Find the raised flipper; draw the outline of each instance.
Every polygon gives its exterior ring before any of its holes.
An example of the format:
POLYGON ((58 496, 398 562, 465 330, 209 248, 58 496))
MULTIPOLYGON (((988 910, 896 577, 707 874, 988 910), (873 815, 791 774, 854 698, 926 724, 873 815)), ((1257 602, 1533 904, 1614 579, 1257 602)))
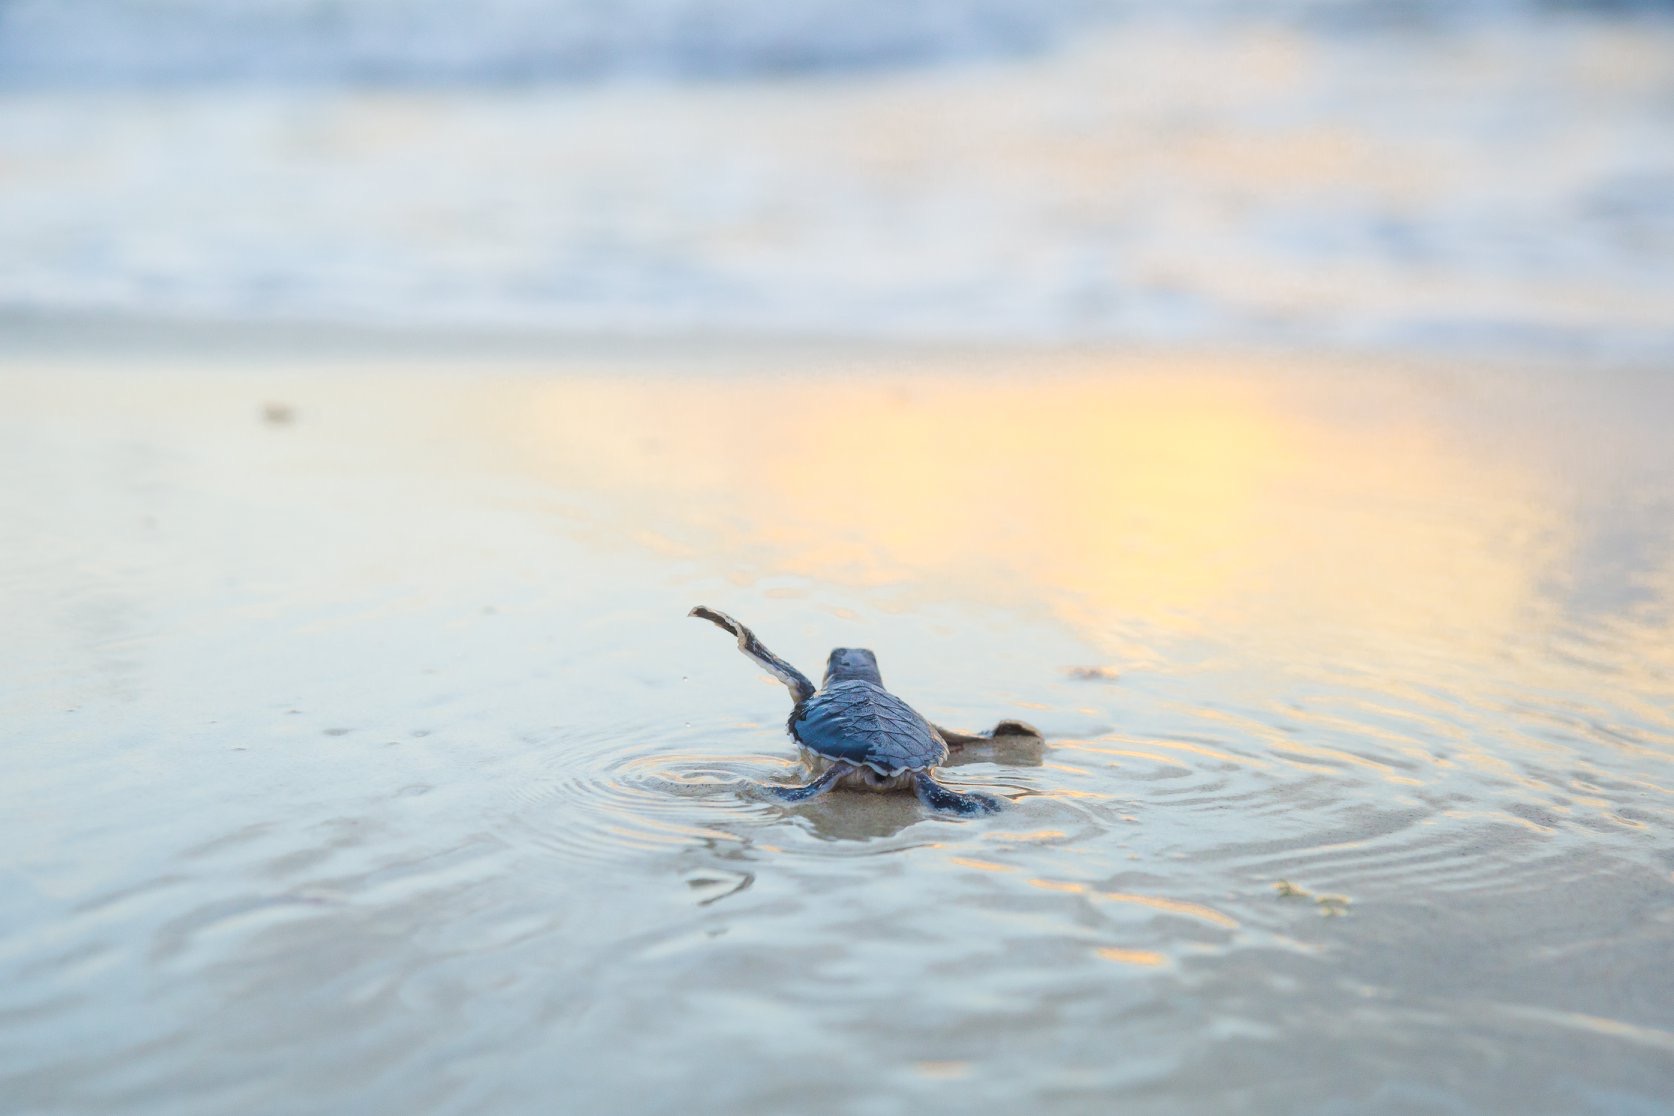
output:
POLYGON ((835 762, 817 778, 805 785, 797 786, 787 786, 771 784, 758 784, 757 789, 762 793, 783 803, 797 803, 809 800, 831 789, 841 778, 855 770, 851 765, 841 762, 835 762))
POLYGON ((928 773, 921 772, 916 775, 914 786, 919 799, 932 809, 969 816, 995 814, 1003 808, 999 799, 981 793, 962 793, 953 791, 936 782, 928 773))
POLYGON ((708 620, 736 637, 741 651, 787 685, 795 702, 800 703, 813 695, 816 688, 806 676, 767 649, 750 630, 726 614, 701 606, 692 608, 688 615, 708 620))
POLYGON ((969 734, 947 729, 941 726, 933 726, 952 750, 977 744, 1018 743, 1023 744, 1044 742, 1044 738, 1038 729, 1022 721, 1009 719, 998 722, 992 730, 984 734, 969 734))

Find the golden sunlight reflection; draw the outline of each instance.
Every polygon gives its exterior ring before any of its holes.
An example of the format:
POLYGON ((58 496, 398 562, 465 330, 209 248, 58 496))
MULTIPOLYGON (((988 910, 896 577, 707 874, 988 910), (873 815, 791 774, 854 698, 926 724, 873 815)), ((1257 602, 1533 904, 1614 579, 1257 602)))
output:
MULTIPOLYGON (((1082 752, 1097 755, 1143 759, 1157 764, 1168 765, 1175 764, 1178 760, 1148 751, 1099 745, 1081 741, 1065 741, 1059 746, 1064 750, 1082 752)), ((1254 767, 1266 766, 1260 759, 1237 757, 1217 750, 1193 748, 1188 750, 1203 754, 1222 762, 1254 767)))
POLYGON ((1025 833, 1007 832, 996 832, 988 835, 989 839, 1004 843, 1047 842, 1061 841, 1067 838, 1067 834, 1063 830, 1051 829, 1043 829, 1025 833))
POLYGON ((1088 888, 1083 884, 1072 881, 1061 881, 1042 878, 1029 878, 1028 883, 1032 886, 1043 890, 1056 891, 1074 894, 1082 894, 1087 892, 1088 888))
POLYGON ((921 1061, 914 1064, 915 1071, 922 1076, 935 1080, 952 1080, 967 1076, 971 1067, 969 1062, 959 1061, 921 1061))
POLYGON ((1098 957, 1123 964, 1148 967, 1162 966, 1167 962, 1167 956, 1156 951, 1110 947, 1105 947, 1097 950, 1098 957))
POLYGON ((1177 914, 1207 922, 1228 929, 1238 929, 1239 922, 1231 917, 1204 905, 1185 901, 1119 892, 1098 892, 1097 897, 1107 901, 1140 905, 1173 914, 1177 914))
POLYGON ((1435 419, 1422 385, 1364 377, 1350 390, 1330 374, 1207 360, 1112 371, 1089 359, 1009 376, 986 367, 960 375, 611 379, 604 376, 524 384, 514 414, 497 414, 508 451, 557 485, 611 495, 610 514, 637 520, 612 529, 664 554, 727 554, 736 582, 787 576, 870 589, 876 606, 909 608, 947 594, 1051 613, 1109 659, 1131 667, 1158 638, 1204 636, 1281 645, 1320 625, 1362 641, 1420 630, 1473 654, 1499 646, 1549 608, 1541 595, 1577 548, 1575 517, 1547 459, 1477 442, 1435 419))

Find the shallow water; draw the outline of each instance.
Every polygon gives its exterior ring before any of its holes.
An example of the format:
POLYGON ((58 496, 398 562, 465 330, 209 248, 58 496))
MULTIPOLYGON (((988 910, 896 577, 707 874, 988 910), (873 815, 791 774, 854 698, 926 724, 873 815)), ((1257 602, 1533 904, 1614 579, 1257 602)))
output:
POLYGON ((0 651, 7 777, 0 786, 0 1091, 7 1113, 682 1111, 1659 1112, 1674 1088, 1674 454, 1668 379, 1637 374, 1242 358, 738 349, 539 360, 303 361, 271 356, 9 361, 0 388, 0 579, 11 605, 0 651), (742 780, 794 778, 785 693, 686 608, 725 607, 807 671, 835 644, 872 646, 891 686, 937 722, 970 729, 1018 716, 1045 730, 1046 748, 983 751, 945 777, 1011 800, 993 820, 928 817, 911 798, 840 793, 796 809, 748 799, 742 780))

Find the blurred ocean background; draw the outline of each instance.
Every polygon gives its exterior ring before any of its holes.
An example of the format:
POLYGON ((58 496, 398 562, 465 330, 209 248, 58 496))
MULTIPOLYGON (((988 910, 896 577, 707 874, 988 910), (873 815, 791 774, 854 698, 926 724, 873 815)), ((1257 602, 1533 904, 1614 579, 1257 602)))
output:
POLYGON ((1674 4, 1654 2, 1275 0, 620 0, 12 0, 0 3, 0 323, 97 317, 186 323, 258 321, 568 333, 1347 346, 1399 350, 1469 350, 1652 361, 1674 356, 1674 4))

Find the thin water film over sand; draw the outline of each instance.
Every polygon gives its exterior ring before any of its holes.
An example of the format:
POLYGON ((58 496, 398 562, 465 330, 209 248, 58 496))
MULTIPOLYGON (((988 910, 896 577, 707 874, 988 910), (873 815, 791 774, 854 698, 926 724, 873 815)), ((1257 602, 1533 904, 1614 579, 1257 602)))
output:
POLYGON ((610 357, 496 366, 327 364, 109 370, 13 365, 0 412, 0 572, 12 603, 0 649, 8 775, 0 789, 0 1094, 15 1113, 690 1111, 1659 1112, 1674 1092, 1674 460, 1667 379, 1629 374, 1034 353, 995 357, 738 350, 706 360, 610 357), (948 783, 1009 801, 994 819, 934 817, 910 797, 837 792, 795 809, 751 799, 741 783, 796 779, 785 690, 685 612, 699 602, 727 608, 808 673, 837 645, 874 648, 890 687, 939 724, 974 730, 1013 716, 1044 729, 1046 746, 992 746, 945 770, 948 783))

